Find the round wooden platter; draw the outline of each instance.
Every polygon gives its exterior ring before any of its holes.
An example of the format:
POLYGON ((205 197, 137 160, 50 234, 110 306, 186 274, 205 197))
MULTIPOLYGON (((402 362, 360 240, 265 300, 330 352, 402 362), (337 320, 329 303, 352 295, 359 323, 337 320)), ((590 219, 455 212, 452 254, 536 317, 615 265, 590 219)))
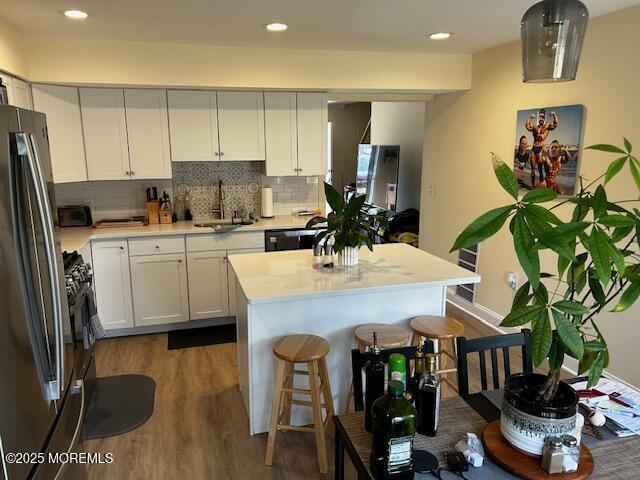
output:
POLYGON ((561 480, 581 480, 589 478, 593 470, 593 458, 589 450, 585 445, 581 443, 581 456, 577 472, 550 475, 541 468, 541 458, 528 455, 512 447, 503 436, 500 430, 500 421, 496 420, 488 424, 483 433, 483 443, 488 456, 501 467, 520 478, 526 480, 556 479, 561 480))

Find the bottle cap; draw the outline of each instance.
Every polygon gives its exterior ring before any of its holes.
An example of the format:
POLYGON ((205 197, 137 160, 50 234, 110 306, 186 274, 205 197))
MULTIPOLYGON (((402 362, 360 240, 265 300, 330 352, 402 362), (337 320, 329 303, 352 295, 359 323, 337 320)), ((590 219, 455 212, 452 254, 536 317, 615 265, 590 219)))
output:
POLYGON ((545 440, 549 446, 552 450, 557 450, 562 448, 563 441, 562 438, 555 436, 549 436, 545 440))
POLYGON ((402 397, 404 392, 404 384, 400 381, 396 380, 392 380, 388 382, 388 392, 390 396, 395 397, 402 397))
POLYGON ((573 447, 577 446, 577 439, 574 437, 570 435, 563 435, 562 440, 564 445, 569 447, 573 447))
POLYGON ((421 341, 418 345, 416 353, 416 358, 422 358, 424 357, 424 353, 422 349, 423 345, 423 344, 421 341))
POLYGON ((406 357, 402 354, 398 353, 394 353, 389 356, 389 370, 391 371, 406 372, 406 357))

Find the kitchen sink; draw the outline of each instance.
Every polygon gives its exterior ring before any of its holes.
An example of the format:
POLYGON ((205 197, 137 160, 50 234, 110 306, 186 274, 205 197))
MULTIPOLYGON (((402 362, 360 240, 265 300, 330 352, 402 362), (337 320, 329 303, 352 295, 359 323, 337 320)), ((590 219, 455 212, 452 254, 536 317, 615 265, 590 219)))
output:
POLYGON ((229 219, 223 220, 216 220, 198 223, 194 223, 194 227, 211 228, 219 227, 236 226, 252 225, 254 223, 250 220, 245 220, 233 222, 229 219))

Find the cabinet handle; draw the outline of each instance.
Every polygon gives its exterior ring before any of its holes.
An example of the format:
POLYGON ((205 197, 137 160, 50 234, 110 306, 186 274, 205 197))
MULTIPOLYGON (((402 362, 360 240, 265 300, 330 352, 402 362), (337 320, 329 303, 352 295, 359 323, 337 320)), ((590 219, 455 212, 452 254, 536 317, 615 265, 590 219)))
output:
POLYGON ((119 247, 121 251, 124 251, 124 248, 125 247, 121 246, 119 247))
POLYGON ((127 175, 131 175, 132 174, 128 171, 123 172, 127 175))
POLYGON ((130 175, 132 175, 132 176, 136 174, 134 173, 136 172, 130 171, 130 175))
POLYGON ((219 152, 215 152, 214 154, 215 156, 219 156, 220 155, 219 152))
POLYGON ((180 259, 179 258, 178 263, 182 263, 182 260, 180 259))
POLYGON ((159 245, 156 245, 155 248, 158 249, 160 248, 159 245))
POLYGON ((225 154, 225 153, 221 151, 220 154, 222 156, 226 155, 225 154))

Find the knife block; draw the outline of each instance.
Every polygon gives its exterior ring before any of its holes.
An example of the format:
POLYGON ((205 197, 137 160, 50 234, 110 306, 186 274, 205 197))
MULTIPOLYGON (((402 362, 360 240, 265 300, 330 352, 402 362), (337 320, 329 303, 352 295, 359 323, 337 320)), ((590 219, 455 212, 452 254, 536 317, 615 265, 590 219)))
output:
POLYGON ((172 219, 172 211, 169 209, 163 209, 159 211, 159 220, 160 224, 171 224, 173 220, 172 219))
POLYGON ((159 203, 156 201, 149 201, 146 205, 149 222, 149 224, 156 224, 160 223, 159 212, 159 203))

